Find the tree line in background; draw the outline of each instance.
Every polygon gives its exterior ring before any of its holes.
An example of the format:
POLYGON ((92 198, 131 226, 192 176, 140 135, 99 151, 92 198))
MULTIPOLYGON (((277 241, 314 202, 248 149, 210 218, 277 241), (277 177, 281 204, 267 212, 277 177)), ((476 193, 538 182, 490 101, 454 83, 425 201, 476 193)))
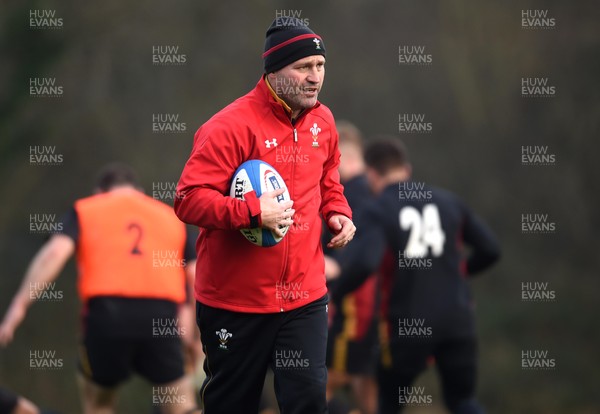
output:
MULTIPOLYGON (((356 1, 304 2, 264 0, 238 4, 183 1, 176 4, 151 0, 131 3, 112 0, 87 4, 72 1, 27 1, 1 4, 0 133, 1 257, 0 310, 3 314, 19 284, 29 259, 45 239, 29 230, 30 214, 63 214, 77 198, 90 194, 95 172, 105 163, 121 159, 138 169, 147 194, 157 185, 176 182, 191 148, 194 131, 219 109, 251 89, 261 76, 264 33, 277 12, 294 10, 323 38, 327 48, 327 74, 320 100, 329 106, 337 118, 354 122, 367 137, 393 133, 408 144, 416 179, 457 192, 489 223, 501 239, 503 257, 501 264, 473 284, 478 306, 481 369, 480 396, 490 412, 591 413, 598 407, 598 332, 596 325, 597 260, 594 253, 598 183, 593 158, 598 151, 598 76, 600 72, 598 12, 593 2, 466 2, 356 1), (556 360, 555 370, 527 371, 521 368, 521 351, 531 349, 547 350, 556 360), (522 29, 521 10, 542 8, 556 19, 556 28, 544 30, 522 29), (557 228, 550 234, 524 234, 521 227, 524 214, 546 214, 557 228), (539 98, 522 97, 522 78, 546 78, 555 89, 554 97, 539 98), (521 287, 528 282, 547 282, 556 299, 549 302, 524 302, 521 287), (54 29, 31 29, 29 22, 30 10, 55 10, 64 25, 54 29), (524 147, 546 148, 556 161, 547 167, 522 165, 524 147), (53 78, 63 91, 59 97, 32 97, 31 78, 53 78), (404 65, 399 60, 400 46, 419 47, 431 59, 427 65, 404 65), (29 156, 46 148, 62 156, 59 165, 35 165, 29 156), (399 124, 409 114, 432 126, 423 133, 401 132, 399 124), (186 56, 178 64, 158 65, 152 55, 163 52, 186 56), (155 121, 179 124, 171 131, 155 131, 155 121)), ((76 269, 71 263, 56 284, 65 293, 63 302, 35 304, 11 347, 0 351, 0 383, 65 412, 77 412, 79 404, 73 392, 79 321, 79 306, 75 290, 76 269), (64 370, 34 372, 29 369, 28 352, 32 349, 52 349, 65 358, 64 370)), ((150 411, 150 391, 138 380, 122 394, 124 411, 150 411)))

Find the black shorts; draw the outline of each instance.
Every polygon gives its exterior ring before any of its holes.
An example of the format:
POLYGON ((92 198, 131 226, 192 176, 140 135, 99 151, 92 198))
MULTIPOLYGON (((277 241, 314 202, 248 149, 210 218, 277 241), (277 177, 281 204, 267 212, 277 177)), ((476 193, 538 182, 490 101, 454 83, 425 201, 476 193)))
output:
POLYGON ((109 388, 115 386, 129 378, 133 370, 155 385, 165 384, 181 378, 184 374, 184 362, 181 338, 182 328, 177 327, 177 304, 171 301, 152 299, 140 299, 113 297, 96 297, 89 300, 83 319, 83 335, 79 358, 79 368, 82 374, 98 385, 109 388))
POLYGON ((477 341, 475 337, 460 337, 458 338, 414 339, 393 340, 389 343, 389 347, 383 343, 383 354, 388 354, 387 363, 382 362, 378 375, 378 381, 380 385, 380 410, 382 414, 397 413, 402 390, 406 390, 427 367, 429 362, 434 361, 440 377, 445 404, 455 413, 457 405, 474 398, 476 385, 477 353, 477 341))
POLYGON ((0 387, 0 413, 5 413, 9 414, 13 412, 17 405, 18 401, 18 396, 14 393, 4 388, 0 387))
POLYGON ((344 309, 336 309, 329 332, 327 346, 327 357, 326 361, 328 369, 353 375, 374 375, 377 367, 378 349, 378 325, 376 317, 365 318, 364 314, 358 313, 354 316, 350 316, 344 309), (362 332, 357 336, 357 330, 362 332))

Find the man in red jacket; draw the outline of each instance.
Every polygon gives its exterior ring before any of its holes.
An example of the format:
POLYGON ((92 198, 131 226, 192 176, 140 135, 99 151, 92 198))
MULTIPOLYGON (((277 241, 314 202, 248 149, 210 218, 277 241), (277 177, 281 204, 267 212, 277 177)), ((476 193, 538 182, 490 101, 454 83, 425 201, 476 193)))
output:
POLYGON ((271 364, 275 374, 275 389, 281 411, 287 414, 299 413, 314 414, 327 412, 325 393, 327 374, 325 363, 327 328, 327 290, 325 282, 323 253, 320 243, 322 215, 334 236, 328 244, 332 248, 344 246, 354 237, 355 229, 337 170, 339 163, 338 136, 331 111, 316 100, 324 81, 325 47, 322 39, 299 19, 277 18, 268 29, 263 57, 265 72, 255 88, 220 111, 199 128, 194 138, 194 147, 179 180, 175 211, 182 221, 199 226, 202 230, 197 243, 198 259, 195 286, 197 317, 206 358, 204 366, 207 376, 200 392, 206 414, 257 412, 266 369, 271 364), (286 182, 292 201, 277 203, 281 190, 265 193, 258 199, 254 193, 245 194, 245 201, 228 196, 232 176, 240 164, 249 159, 260 159, 274 166, 286 182), (281 234, 279 226, 289 226, 291 230, 278 245, 268 248, 255 246, 243 237, 238 229, 262 227, 281 234))

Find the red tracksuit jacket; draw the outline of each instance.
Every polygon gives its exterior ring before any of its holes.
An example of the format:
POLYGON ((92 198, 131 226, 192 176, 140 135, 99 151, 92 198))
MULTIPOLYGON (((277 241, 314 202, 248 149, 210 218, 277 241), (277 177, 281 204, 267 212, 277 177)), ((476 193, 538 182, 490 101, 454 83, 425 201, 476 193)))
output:
POLYGON ((293 124, 281 103, 273 96, 265 80, 261 79, 253 90, 221 110, 199 128, 195 135, 193 148, 177 186, 178 195, 173 206, 177 215, 182 221, 201 227, 201 232, 197 242, 197 260, 195 288, 196 299, 205 305, 240 312, 268 313, 292 310, 322 297, 327 291, 324 274, 324 260, 320 241, 321 227, 319 212, 326 220, 334 214, 341 214, 351 218, 351 211, 343 194, 343 187, 340 183, 338 169, 339 161, 338 138, 333 116, 328 108, 318 102, 312 109, 304 111, 293 124), (294 224, 280 243, 270 248, 256 246, 246 240, 238 230, 251 227, 251 216, 255 219, 260 216, 260 203, 253 193, 243 201, 228 197, 233 174, 240 164, 251 159, 260 159, 272 165, 285 180, 295 209, 294 224))

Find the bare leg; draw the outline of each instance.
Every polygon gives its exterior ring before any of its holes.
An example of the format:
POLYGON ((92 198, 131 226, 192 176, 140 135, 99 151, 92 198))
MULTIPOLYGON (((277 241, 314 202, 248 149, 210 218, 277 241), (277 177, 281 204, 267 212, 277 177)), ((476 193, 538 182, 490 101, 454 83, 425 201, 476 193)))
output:
POLYGON ((328 378, 326 392, 327 392, 326 396, 328 401, 333 397, 337 390, 344 386, 348 383, 349 379, 346 373, 329 369, 328 372, 328 378))
POLYGON ((377 384, 374 378, 370 376, 356 375, 352 375, 350 378, 350 383, 355 397, 362 414, 375 414, 377 410, 377 405, 378 391, 377 384))
POLYGON ((94 383, 80 374, 78 374, 78 382, 80 390, 80 395, 83 406, 83 414, 113 414, 116 412, 117 392, 117 388, 104 388, 94 383))
POLYGON ((197 408, 194 393, 193 380, 191 375, 185 375, 179 379, 167 384, 161 384, 161 387, 168 389, 173 390, 173 394, 170 399, 170 403, 162 405, 162 414, 188 414, 194 412, 197 408))

